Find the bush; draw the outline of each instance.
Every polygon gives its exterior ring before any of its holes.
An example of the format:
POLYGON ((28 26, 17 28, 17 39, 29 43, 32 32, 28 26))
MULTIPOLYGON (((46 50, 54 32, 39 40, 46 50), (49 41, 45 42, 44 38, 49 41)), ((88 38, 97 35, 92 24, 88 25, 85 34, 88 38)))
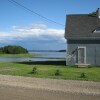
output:
POLYGON ((60 70, 58 68, 55 72, 55 76, 57 76, 61 75, 60 70))
POLYGON ((80 78, 86 78, 86 77, 85 73, 81 73, 80 76, 80 78))
POLYGON ((0 48, 0 53, 3 54, 24 54, 28 53, 28 50, 20 46, 13 46, 10 45, 6 46, 0 48))
POLYGON ((33 67, 32 74, 36 74, 37 72, 37 67, 33 67))

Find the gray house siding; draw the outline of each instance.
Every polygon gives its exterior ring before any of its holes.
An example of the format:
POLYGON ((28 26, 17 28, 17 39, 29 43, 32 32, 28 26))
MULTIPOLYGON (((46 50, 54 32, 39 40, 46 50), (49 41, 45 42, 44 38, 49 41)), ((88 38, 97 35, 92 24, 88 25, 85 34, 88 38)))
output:
POLYGON ((69 56, 72 55, 70 58, 66 58, 66 65, 76 65, 74 64, 78 63, 78 47, 85 47, 86 49, 86 64, 94 65, 99 66, 100 66, 100 40, 67 40, 67 53, 69 56))
POLYGON ((65 38, 67 41, 67 54, 68 54, 66 58, 66 65, 83 65, 81 66, 87 65, 91 65, 100 66, 100 8, 98 8, 96 12, 96 14, 73 14, 67 15, 66 20, 65 34, 65 38))

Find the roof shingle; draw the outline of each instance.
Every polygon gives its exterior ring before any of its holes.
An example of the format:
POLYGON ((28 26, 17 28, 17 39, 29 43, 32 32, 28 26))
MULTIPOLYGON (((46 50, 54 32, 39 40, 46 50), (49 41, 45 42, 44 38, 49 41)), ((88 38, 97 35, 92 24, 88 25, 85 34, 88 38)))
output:
POLYGON ((81 14, 78 14, 74 15, 68 15, 67 18, 66 23, 65 34, 65 38, 68 39, 92 39, 96 38, 96 39, 100 38, 100 33, 96 33, 92 32, 97 28, 100 27, 100 18, 99 18, 95 15, 81 14))

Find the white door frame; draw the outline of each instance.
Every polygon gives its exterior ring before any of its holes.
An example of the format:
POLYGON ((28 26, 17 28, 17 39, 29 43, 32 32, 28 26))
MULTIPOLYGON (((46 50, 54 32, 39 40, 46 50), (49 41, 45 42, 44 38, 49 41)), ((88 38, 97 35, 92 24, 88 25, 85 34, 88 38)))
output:
MULTIPOLYGON (((80 48, 84 49, 84 63, 82 64, 86 64, 86 47, 84 46, 78 46, 78 51, 80 48)), ((79 50, 78 52, 78 64, 79 62, 79 50)))

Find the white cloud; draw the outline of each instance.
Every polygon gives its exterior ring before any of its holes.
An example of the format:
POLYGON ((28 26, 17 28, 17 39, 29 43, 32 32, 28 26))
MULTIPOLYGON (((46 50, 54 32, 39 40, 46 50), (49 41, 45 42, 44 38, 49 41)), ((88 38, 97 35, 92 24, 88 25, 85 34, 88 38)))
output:
POLYGON ((65 41, 64 36, 64 31, 65 30, 61 29, 48 28, 47 25, 46 25, 42 23, 36 23, 38 24, 34 24, 27 26, 12 26, 12 31, 8 32, 0 32, 0 42, 7 42, 20 41, 28 39, 33 39, 31 38, 35 39, 35 41, 41 40, 42 41, 53 41, 51 40, 59 41, 63 41, 63 42, 65 41))
POLYGON ((35 23, 37 24, 33 24, 32 23, 31 28, 47 28, 47 25, 43 23, 35 23))

